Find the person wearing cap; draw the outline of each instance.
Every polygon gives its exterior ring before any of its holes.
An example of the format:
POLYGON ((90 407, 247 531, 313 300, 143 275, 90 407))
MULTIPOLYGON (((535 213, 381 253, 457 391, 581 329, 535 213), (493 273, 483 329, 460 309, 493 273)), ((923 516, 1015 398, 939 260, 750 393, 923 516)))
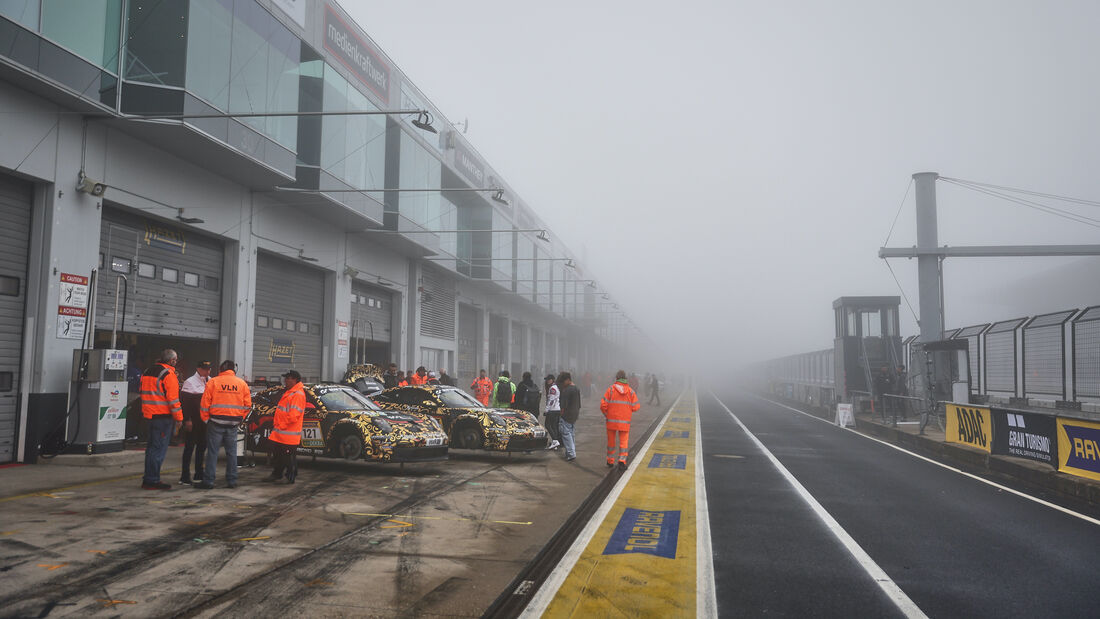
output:
POLYGON ((269 438, 271 442, 273 471, 265 481, 277 482, 285 477, 287 483, 293 483, 297 474, 296 452, 301 442, 303 419, 306 403, 305 393, 300 374, 297 370, 290 370, 282 375, 285 390, 278 403, 275 414, 273 428, 269 438))
POLYGON ((428 378, 425 384, 430 385, 440 385, 439 377, 436 372, 432 371, 433 372, 428 373, 428 378))
POLYGON ((557 449, 561 444, 560 439, 562 438, 560 430, 561 409, 560 404, 560 390, 555 382, 555 378, 553 374, 548 374, 544 379, 546 395, 545 420, 544 424, 547 431, 551 438, 551 442, 547 445, 546 449, 551 450, 557 449))
POLYGON ((252 405, 249 387, 245 381, 235 375, 236 363, 231 360, 225 360, 219 367, 219 374, 207 382, 200 408, 200 415, 207 424, 207 450, 202 483, 193 485, 199 489, 212 489, 216 476, 217 460, 219 449, 224 447, 226 454, 226 473, 227 487, 236 488, 238 475, 237 464, 237 430, 250 410, 252 405))
POLYGON ((184 418, 183 427, 181 431, 185 439, 182 457, 180 484, 190 485, 194 481, 201 482, 203 478, 204 457, 206 449, 206 425, 200 414, 200 404, 211 369, 211 362, 201 361, 197 364, 195 373, 183 383, 180 395, 184 418), (192 465, 192 454, 194 473, 193 479, 191 473, 192 465))

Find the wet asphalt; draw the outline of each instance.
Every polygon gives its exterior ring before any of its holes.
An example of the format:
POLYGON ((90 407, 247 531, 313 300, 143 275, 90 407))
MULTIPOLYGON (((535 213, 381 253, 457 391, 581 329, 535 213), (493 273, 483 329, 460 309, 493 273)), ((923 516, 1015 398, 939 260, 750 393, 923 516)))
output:
MULTIPOLYGON (((1100 526, 926 462, 859 435, 745 394, 719 393, 722 401, 928 617, 1100 617, 1100 574, 1095 560, 1100 549, 1100 526)), ((890 617, 903 615, 708 391, 699 395, 703 449, 719 616, 890 617)))

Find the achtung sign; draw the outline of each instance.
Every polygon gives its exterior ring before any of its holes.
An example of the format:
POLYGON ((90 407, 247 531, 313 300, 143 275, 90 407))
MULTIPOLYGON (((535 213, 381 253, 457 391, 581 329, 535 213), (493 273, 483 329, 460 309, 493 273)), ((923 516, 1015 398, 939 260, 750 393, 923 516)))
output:
POLYGON ((991 453, 992 437, 992 416, 989 408, 976 407, 954 404, 946 404, 946 442, 961 443, 991 453))
POLYGON ((1100 423, 1062 418, 1058 418, 1057 423, 1058 449, 1058 471, 1092 479, 1100 480, 1100 423))

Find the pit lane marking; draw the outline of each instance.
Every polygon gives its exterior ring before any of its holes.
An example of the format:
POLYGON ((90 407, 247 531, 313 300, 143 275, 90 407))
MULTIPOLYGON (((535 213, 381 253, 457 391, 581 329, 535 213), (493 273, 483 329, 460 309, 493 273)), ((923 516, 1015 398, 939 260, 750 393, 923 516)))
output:
POLYGON ((825 527, 859 564, 870 578, 905 617, 913 619, 927 619, 926 615, 839 523, 813 496, 779 460, 716 395, 711 393, 715 400, 767 459, 822 523, 825 527))
MULTIPOLYGON (((504 524, 524 526, 528 526, 533 524, 533 522, 508 521, 500 520, 488 520, 468 518, 453 518, 429 516, 420 516, 396 514, 364 513, 356 512, 343 512, 347 515, 373 517, 383 517, 388 519, 395 518, 403 518, 425 520, 456 521, 467 522, 480 522, 498 524, 504 524)), ((401 528, 399 527, 383 526, 379 528, 401 528)), ((414 526, 410 523, 409 526, 414 526)))
POLYGON ((889 442, 861 433, 855 429, 839 426, 827 420, 769 399, 750 394, 753 397, 840 429, 847 431, 866 439, 874 441, 913 457, 1004 491, 1047 507, 1096 525, 1100 525, 1100 520, 1091 517, 1014 489, 921 455, 889 442))

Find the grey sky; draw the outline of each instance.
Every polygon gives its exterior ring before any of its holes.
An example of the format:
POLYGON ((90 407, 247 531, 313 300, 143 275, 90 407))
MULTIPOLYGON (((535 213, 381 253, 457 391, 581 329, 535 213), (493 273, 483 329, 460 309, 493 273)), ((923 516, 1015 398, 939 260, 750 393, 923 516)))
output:
MULTIPOLYGON (((573 249, 585 251, 593 273, 655 339, 716 361, 762 358, 832 346, 831 299, 844 295, 899 293, 883 261, 876 258, 914 171, 938 171, 941 175, 1099 200, 1100 94, 1095 69, 1100 52, 1100 4, 1093 2, 850 2, 603 2, 413 1, 400 3, 341 0, 342 4, 453 123, 468 118, 470 141, 573 249)), ((1015 260, 950 261, 945 268, 948 327, 1063 309, 1058 303, 1100 303, 1097 261, 1015 260), (1022 278, 1041 286, 1048 270, 1068 264, 1094 281, 1058 294, 992 295, 1022 278)), ((940 240, 947 244, 1099 242, 1100 230, 940 183, 940 240)), ((915 244, 911 193, 890 241, 895 247, 915 244)), ((916 307, 916 263, 896 260, 893 267, 916 307)), ((903 332, 916 333, 915 323, 903 304, 903 332)), ((1100 219, 1100 208, 1084 206, 1073 210, 1100 219)))

